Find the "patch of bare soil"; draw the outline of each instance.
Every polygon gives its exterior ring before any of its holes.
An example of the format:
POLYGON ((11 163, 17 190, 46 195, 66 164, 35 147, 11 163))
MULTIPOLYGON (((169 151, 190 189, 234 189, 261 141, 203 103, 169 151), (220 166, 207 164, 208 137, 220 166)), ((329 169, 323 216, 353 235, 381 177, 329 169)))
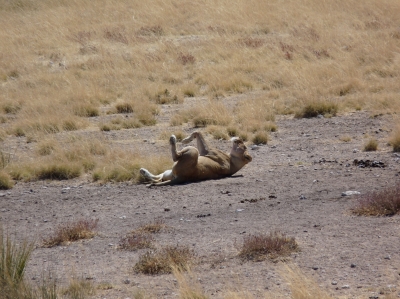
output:
MULTIPOLYGON (((56 182, 19 183, 11 191, 0 193, 0 220, 6 231, 20 239, 36 239, 39 245, 42 238, 51 234, 57 225, 82 218, 99 218, 98 235, 91 239, 51 248, 38 247, 34 251, 27 270, 28 278, 39 280, 43 272, 49 271, 64 284, 73 275, 91 279, 96 283, 107 282, 113 287, 108 290, 98 290, 95 298, 133 298, 138 289, 158 298, 177 298, 177 280, 170 274, 151 276, 134 273, 133 266, 147 250, 129 251, 118 249, 119 240, 129 232, 158 218, 162 219, 169 228, 154 236, 156 247, 168 245, 189 245, 196 253, 199 259, 192 269, 205 292, 212 297, 219 298, 228 290, 248 291, 258 298, 263 298, 266 292, 273 292, 283 298, 289 298, 289 288, 279 273, 284 269, 282 261, 243 262, 237 256, 242 239, 249 234, 266 233, 277 230, 295 238, 301 250, 285 260, 298 265, 304 273, 337 298, 368 298, 390 292, 399 292, 400 266, 400 216, 388 217, 360 217, 351 215, 350 210, 357 200, 355 196, 341 196, 344 191, 358 191, 362 194, 368 191, 379 190, 397 183, 400 170, 399 159, 386 143, 392 121, 390 116, 369 117, 368 113, 356 113, 338 117, 305 119, 282 118, 277 121, 278 131, 271 134, 271 142, 265 146, 258 146, 250 151, 254 160, 233 177, 184 185, 153 188, 128 183, 99 185, 84 180, 56 182), (374 136, 379 142, 379 150, 375 152, 362 152, 367 136, 374 136), (361 167, 353 162, 356 160, 382 161, 386 167, 361 167), (341 141, 341 136, 351 136, 351 141, 341 141)), ((168 141, 151 144, 165 126, 121 131, 104 134, 105 138, 122 142, 134 137, 151 153, 168 152, 168 141)), ((228 151, 231 145, 229 141, 208 140, 215 146, 228 151)))

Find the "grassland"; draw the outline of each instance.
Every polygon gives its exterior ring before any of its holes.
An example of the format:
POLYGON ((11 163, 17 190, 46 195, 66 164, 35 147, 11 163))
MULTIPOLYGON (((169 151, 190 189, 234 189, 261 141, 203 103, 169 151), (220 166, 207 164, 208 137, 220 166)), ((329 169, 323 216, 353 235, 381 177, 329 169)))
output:
MULTIPOLYGON (((93 180, 138 181, 138 161, 154 160, 140 152, 116 154, 112 145, 96 136, 89 141, 75 136, 76 132, 122 130, 155 125, 163 104, 176 105, 178 111, 171 117, 171 125, 216 126, 211 133, 217 138, 227 138, 229 131, 237 132, 250 141, 272 129, 276 114, 292 114, 298 117, 329 116, 356 110, 367 110, 373 113, 395 113, 399 112, 400 38, 400 2, 393 0, 343 1, 292 0, 284 1, 191 1, 156 0, 141 2, 118 0, 109 1, 61 0, 0 0, 0 122, 0 130, 3 173, 14 180, 67 179, 89 174, 93 180), (232 107, 224 104, 221 99, 237 94, 248 94, 255 96, 232 107), (179 109, 180 105, 187 97, 204 98, 204 105, 188 110, 179 109), (24 151, 13 144, 16 137, 34 145, 35 150, 24 151), (101 152, 93 151, 95 143, 101 144, 101 152), (64 144, 72 143, 73 150, 64 144)), ((165 168, 164 161, 152 162, 154 171, 165 168)), ((6 181, 3 186, 13 186, 6 181)))

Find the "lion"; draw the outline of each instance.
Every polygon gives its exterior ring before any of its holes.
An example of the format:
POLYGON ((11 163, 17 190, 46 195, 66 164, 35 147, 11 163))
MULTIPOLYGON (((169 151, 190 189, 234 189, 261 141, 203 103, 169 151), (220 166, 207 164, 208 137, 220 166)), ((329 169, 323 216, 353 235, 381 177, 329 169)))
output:
POLYGON ((166 171, 158 175, 154 175, 144 168, 139 169, 141 174, 149 183, 147 187, 156 186, 165 186, 212 179, 218 179, 230 176, 234 174, 247 164, 252 161, 252 156, 248 153, 247 148, 243 141, 237 137, 232 138, 233 144, 231 151, 229 154, 223 152, 215 148, 209 147, 201 133, 196 131, 186 138, 182 140, 182 144, 189 144, 193 139, 197 139, 197 148, 190 146, 184 147, 181 151, 177 151, 176 144, 177 141, 175 135, 172 135, 169 140, 171 147, 172 158, 174 162, 172 169, 166 171))

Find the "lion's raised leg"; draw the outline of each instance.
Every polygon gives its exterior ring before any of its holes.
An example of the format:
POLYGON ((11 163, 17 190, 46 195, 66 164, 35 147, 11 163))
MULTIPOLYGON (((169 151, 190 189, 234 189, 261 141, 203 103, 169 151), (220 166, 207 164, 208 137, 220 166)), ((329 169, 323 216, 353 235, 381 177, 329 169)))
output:
POLYGON ((187 144, 191 142, 192 140, 196 138, 197 140, 197 146, 199 153, 200 156, 204 156, 208 154, 209 152, 209 147, 205 140, 203 136, 200 132, 194 131, 191 135, 186 138, 182 140, 182 143, 187 144))

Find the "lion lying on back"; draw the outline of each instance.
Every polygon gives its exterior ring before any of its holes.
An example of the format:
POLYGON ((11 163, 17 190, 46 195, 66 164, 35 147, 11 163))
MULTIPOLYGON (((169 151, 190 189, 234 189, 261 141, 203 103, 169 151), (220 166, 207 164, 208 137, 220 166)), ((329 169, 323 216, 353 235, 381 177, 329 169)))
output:
POLYGON ((197 140, 197 149, 192 146, 188 146, 179 151, 176 148, 176 138, 173 134, 170 138, 170 142, 173 162, 175 162, 171 170, 168 170, 163 173, 158 175, 154 175, 144 168, 140 168, 140 173, 151 183, 146 186, 158 186, 171 185, 197 181, 227 177, 233 175, 248 163, 252 161, 252 157, 248 153, 247 148, 241 139, 236 137, 232 139, 233 145, 230 153, 227 154, 217 149, 210 148, 200 132, 195 132, 181 142, 186 144, 195 139, 197 140))

